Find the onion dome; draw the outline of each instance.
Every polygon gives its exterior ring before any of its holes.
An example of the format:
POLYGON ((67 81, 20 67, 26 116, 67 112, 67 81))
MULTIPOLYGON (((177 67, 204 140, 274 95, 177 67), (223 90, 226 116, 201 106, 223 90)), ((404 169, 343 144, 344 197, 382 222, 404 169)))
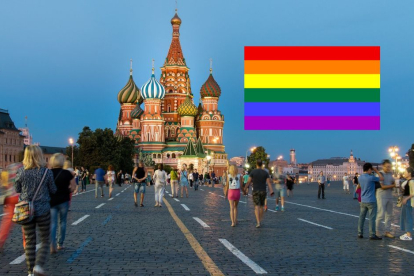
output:
POLYGON ((142 100, 140 90, 136 85, 133 79, 132 74, 133 70, 132 69, 132 61, 131 59, 130 77, 127 83, 124 88, 121 89, 118 94, 118 102, 121 104, 130 103, 128 104, 133 104, 137 102, 142 103, 142 100))
POLYGON ((202 98, 207 97, 220 97, 221 93, 221 90, 219 86, 215 80, 212 74, 212 70, 210 68, 210 74, 207 80, 202 86, 200 90, 200 93, 202 98))
POLYGON ((190 116, 195 117, 198 113, 198 109, 194 104, 190 98, 188 94, 184 102, 179 106, 177 111, 180 116, 190 116))
POLYGON ((177 13, 177 9, 176 8, 176 12, 174 16, 171 20, 171 24, 174 25, 181 25, 181 20, 177 13))
POLYGON ((137 104, 135 108, 132 110, 130 114, 132 119, 139 119, 144 112, 141 108, 139 104, 137 104))
POLYGON ((141 90, 141 94, 144 99, 163 99, 165 95, 165 89, 155 77, 154 70, 154 66, 152 69, 152 75, 150 79, 142 86, 141 90))

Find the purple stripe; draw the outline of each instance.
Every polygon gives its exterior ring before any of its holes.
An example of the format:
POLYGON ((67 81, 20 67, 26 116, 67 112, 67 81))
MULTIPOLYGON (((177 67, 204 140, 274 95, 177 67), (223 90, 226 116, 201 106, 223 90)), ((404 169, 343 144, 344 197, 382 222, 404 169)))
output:
POLYGON ((380 130, 380 116, 332 116, 328 117, 318 116, 245 116, 245 130, 380 130))
POLYGON ((245 108, 245 116, 380 116, 380 102, 293 102, 245 102, 244 106, 245 108))

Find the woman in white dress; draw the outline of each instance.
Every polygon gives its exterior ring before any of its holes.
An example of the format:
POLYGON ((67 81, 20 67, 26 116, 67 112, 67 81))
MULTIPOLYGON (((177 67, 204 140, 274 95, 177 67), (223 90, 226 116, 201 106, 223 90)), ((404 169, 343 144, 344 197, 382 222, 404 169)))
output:
POLYGON ((112 165, 109 165, 107 173, 107 183, 109 186, 109 197, 110 199, 112 194, 113 188, 113 186, 115 182, 116 174, 112 165))
POLYGON ((156 201, 155 207, 162 207, 162 201, 164 194, 166 184, 167 180, 167 174, 163 169, 163 164, 159 164, 157 169, 154 173, 153 179, 155 183, 155 203, 156 201))

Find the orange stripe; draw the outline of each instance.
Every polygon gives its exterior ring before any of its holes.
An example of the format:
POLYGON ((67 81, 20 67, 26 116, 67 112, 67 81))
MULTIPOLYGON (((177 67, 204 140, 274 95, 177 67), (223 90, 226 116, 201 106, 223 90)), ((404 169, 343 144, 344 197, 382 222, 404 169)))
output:
POLYGON ((380 60, 245 60, 245 74, 380 74, 380 60))

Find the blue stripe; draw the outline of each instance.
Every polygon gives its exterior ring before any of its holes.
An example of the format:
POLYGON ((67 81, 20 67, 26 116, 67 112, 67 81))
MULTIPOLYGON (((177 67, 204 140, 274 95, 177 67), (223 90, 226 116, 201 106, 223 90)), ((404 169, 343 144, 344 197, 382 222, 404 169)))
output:
POLYGON ((337 102, 324 102, 320 103, 298 102, 293 103, 289 102, 246 102, 244 105, 245 116, 380 116, 380 102, 345 102, 341 103, 337 102))
POLYGON ((106 220, 102 223, 103 227, 105 225, 111 220, 112 216, 110 215, 109 215, 106 220))
POLYGON ((80 255, 84 248, 85 247, 93 240, 92 237, 88 237, 81 245, 71 256, 67 261, 67 263, 71 263, 80 255))

